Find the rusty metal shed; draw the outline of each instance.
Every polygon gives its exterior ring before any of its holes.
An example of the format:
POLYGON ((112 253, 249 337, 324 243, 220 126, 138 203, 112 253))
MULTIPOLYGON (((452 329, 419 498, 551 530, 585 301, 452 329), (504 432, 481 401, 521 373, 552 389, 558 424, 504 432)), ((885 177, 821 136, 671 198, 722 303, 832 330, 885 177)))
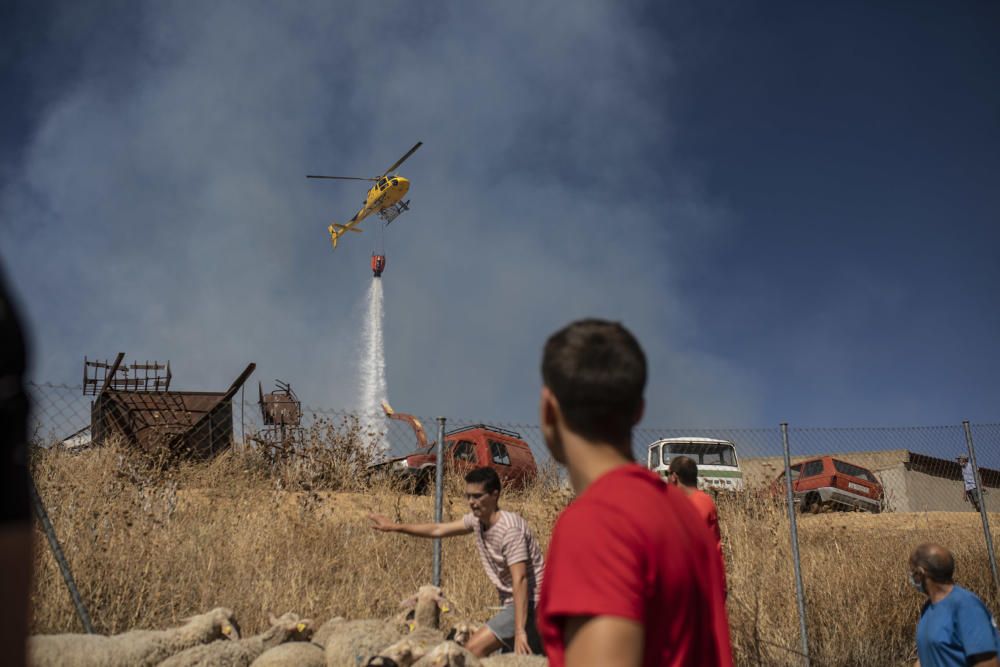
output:
POLYGON ((113 436, 121 437, 126 442, 147 451, 165 450, 187 457, 199 459, 209 458, 230 447, 233 440, 232 398, 255 369, 255 363, 250 363, 225 392, 169 391, 170 367, 157 364, 133 364, 131 368, 120 364, 125 355, 121 352, 113 364, 85 361, 84 394, 92 393, 96 396, 91 408, 91 423, 92 441, 100 443, 113 436), (146 378, 127 377, 130 369, 135 377, 141 372, 146 375, 153 369, 153 376, 146 378), (160 376, 159 370, 167 370, 166 378, 160 376))
POLYGON ((262 444, 283 449, 293 448, 302 444, 304 433, 301 423, 303 414, 300 401, 289 383, 276 379, 277 388, 265 395, 259 382, 259 404, 263 425, 253 438, 262 444))
POLYGON ((262 386, 259 382, 259 405, 261 409, 263 422, 265 426, 297 427, 301 425, 302 415, 301 402, 291 388, 290 384, 277 380, 278 389, 265 395, 262 390, 262 386))

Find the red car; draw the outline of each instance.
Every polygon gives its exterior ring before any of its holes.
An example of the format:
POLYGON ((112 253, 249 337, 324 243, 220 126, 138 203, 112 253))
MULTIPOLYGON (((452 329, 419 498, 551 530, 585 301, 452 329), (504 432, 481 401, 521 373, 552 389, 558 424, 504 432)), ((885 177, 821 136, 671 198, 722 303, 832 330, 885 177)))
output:
MULTIPOLYGON (((446 468, 463 473, 474 468, 490 467, 495 469, 505 487, 522 487, 533 481, 537 475, 537 466, 530 447, 518 433, 494 426, 479 424, 456 429, 445 433, 443 453, 446 468)), ((412 480, 412 486, 418 493, 433 485, 436 456, 434 443, 428 443, 421 422, 411 415, 395 412, 386 404, 382 404, 388 417, 410 423, 417 438, 418 449, 413 453, 376 464, 373 468, 390 471, 394 474, 412 480)))
MULTIPOLYGON (((881 511, 884 494, 882 485, 871 471, 863 467, 828 456, 824 456, 790 465, 793 495, 802 512, 819 512, 825 507, 841 509, 859 509, 876 513, 881 511)), ((772 494, 784 495, 787 489, 783 471, 772 484, 772 494)))

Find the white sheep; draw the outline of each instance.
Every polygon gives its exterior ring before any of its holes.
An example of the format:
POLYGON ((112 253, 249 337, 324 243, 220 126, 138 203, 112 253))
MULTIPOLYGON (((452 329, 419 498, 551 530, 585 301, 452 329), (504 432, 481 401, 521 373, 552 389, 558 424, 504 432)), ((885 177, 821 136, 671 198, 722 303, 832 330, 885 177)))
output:
MULTIPOLYGON (((412 620, 406 624, 408 632, 406 637, 414 646, 420 654, 418 658, 442 642, 447 638, 440 629, 440 614, 450 609, 448 600, 444 597, 438 587, 430 585, 425 585, 420 587, 417 594, 401 602, 401 606, 414 608, 412 620)), ((462 629, 453 629, 453 633, 465 637, 469 627, 468 623, 462 623, 462 629)))
POLYGON ((426 648, 418 643, 407 637, 383 649, 375 656, 368 660, 365 667, 410 667, 426 653, 426 648))
POLYGON ((89 634, 66 634, 33 636, 28 640, 29 665, 36 667, 60 666, 65 667, 89 667, 93 666, 120 667, 151 667, 179 652, 219 639, 239 639, 239 628, 231 610, 219 607, 207 613, 187 618, 182 626, 166 630, 135 630, 112 636, 89 634))
POLYGON ((400 607, 404 609, 411 609, 413 612, 406 612, 402 617, 407 621, 411 621, 410 629, 417 627, 440 629, 440 613, 449 611, 451 604, 443 595, 440 588, 432 585, 422 585, 415 595, 401 601, 400 607))
POLYGON ((324 654, 324 647, 314 642, 289 642, 267 650, 251 663, 251 667, 326 667, 326 662, 324 654))
POLYGON ((482 624, 466 621, 457 621, 446 635, 447 640, 453 641, 461 646, 465 647, 471 638, 482 626, 482 624))
POLYGON ((412 667, 481 667, 481 660, 463 647, 452 641, 447 641, 438 645, 412 665, 412 667))
POLYGON ((546 656, 533 655, 498 654, 480 659, 483 667, 543 667, 549 664, 546 656))
POLYGON ((407 626, 410 638, 416 640, 426 652, 446 640, 452 641, 464 647, 475 633, 481 628, 482 624, 464 620, 454 622, 445 635, 435 631, 441 627, 440 614, 450 611, 451 604, 436 586, 426 585, 421 587, 416 595, 401 602, 401 606, 415 608, 408 618, 407 626))
POLYGON ((438 645, 425 654, 423 658, 412 664, 412 667, 544 667, 549 664, 546 656, 530 655, 498 654, 480 659, 454 642, 449 641, 438 645))
POLYGON ((352 667, 366 662, 379 654, 384 649, 405 637, 428 648, 443 641, 443 635, 438 629, 440 622, 440 613, 449 609, 449 604, 438 587, 427 585, 420 587, 418 593, 402 601, 401 607, 412 610, 387 621, 373 619, 348 621, 334 624, 325 644, 326 663, 328 667, 352 667))
POLYGON ((338 616, 328 620, 320 626, 313 635, 312 642, 325 648, 328 639, 335 631, 338 625, 346 621, 343 617, 338 616))
POLYGON ((175 655, 161 663, 161 667, 247 667, 265 651, 288 641, 308 641, 312 632, 312 622, 307 619, 300 619, 296 614, 289 612, 277 618, 269 614, 271 626, 261 634, 236 641, 195 647, 175 655))
POLYGON ((382 650, 400 639, 400 631, 396 622, 375 619, 347 621, 339 624, 327 640, 325 648, 325 658, 327 667, 353 667, 357 665, 363 665, 382 650))

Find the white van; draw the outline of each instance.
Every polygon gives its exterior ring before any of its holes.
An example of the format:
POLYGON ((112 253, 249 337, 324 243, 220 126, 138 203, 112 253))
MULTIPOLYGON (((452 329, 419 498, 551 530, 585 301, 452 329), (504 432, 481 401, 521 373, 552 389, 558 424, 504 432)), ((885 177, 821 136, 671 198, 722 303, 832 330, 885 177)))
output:
POLYGON ((683 437, 657 440, 648 446, 647 467, 665 479, 669 476, 668 467, 672 457, 683 455, 695 460, 698 467, 698 488, 737 492, 744 489, 743 473, 740 467, 734 443, 726 440, 695 437, 683 437))

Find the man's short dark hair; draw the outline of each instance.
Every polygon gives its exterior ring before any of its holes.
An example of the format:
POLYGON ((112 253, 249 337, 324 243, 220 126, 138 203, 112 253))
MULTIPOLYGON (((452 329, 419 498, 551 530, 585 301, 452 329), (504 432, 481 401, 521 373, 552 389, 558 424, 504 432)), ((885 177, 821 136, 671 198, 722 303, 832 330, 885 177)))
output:
POLYGON ((676 474, 681 484, 688 487, 697 487, 698 470, 697 463, 692 459, 686 456, 678 456, 671 459, 668 469, 668 472, 676 474))
POLYGON ((640 415, 647 376, 646 357, 637 339, 620 323, 594 319, 587 319, 574 322, 553 334, 545 344, 541 368, 544 384, 556 397, 567 425, 571 430, 585 438, 617 443, 630 438, 631 429, 640 415))
POLYGON ((929 578, 938 583, 951 583, 953 577, 955 564, 952 554, 942 546, 931 543, 923 543, 916 548, 910 558, 910 565, 922 568, 929 578))
POLYGON ((484 467, 474 469, 468 472, 464 478, 467 483, 484 485, 484 489, 487 493, 500 492, 502 485, 498 473, 492 468, 484 467))

